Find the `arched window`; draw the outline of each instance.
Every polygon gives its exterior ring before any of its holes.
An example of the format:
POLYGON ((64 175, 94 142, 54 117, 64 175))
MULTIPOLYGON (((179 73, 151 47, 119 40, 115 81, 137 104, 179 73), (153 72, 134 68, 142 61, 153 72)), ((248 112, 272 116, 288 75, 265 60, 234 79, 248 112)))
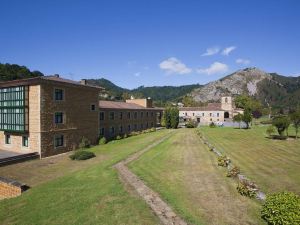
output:
POLYGON ((229 118, 229 112, 224 112, 224 118, 229 118))

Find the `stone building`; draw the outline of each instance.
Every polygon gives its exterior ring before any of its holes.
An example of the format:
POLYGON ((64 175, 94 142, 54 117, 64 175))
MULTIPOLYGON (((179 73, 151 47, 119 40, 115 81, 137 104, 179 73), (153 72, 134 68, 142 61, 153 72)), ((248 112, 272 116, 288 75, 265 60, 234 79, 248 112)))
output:
POLYGON ((21 154, 36 152, 42 157, 45 157, 69 151, 78 148, 80 142, 84 136, 93 144, 97 144, 100 135, 111 137, 121 133, 129 133, 135 130, 143 130, 157 125, 157 113, 163 111, 152 108, 152 99, 144 99, 130 100, 128 103, 99 101, 99 95, 103 92, 104 88, 88 85, 84 79, 80 82, 64 79, 57 76, 44 76, 40 77, 4 82, 0 84, 0 151, 4 150, 21 154))
POLYGON ((133 131, 138 131, 151 128, 157 126, 161 119, 162 113, 162 109, 152 107, 152 99, 132 99, 130 100, 126 100, 126 102, 102 101, 99 101, 100 119, 99 123, 100 129, 100 136, 103 136, 107 138, 111 138, 119 135, 128 134, 133 131))
POLYGON ((203 107, 180 107, 179 109, 179 113, 180 121, 182 122, 186 122, 190 120, 195 121, 198 123, 203 124, 209 124, 212 122, 217 123, 221 123, 227 121, 232 121, 233 116, 239 113, 243 113, 243 110, 235 107, 233 101, 232 97, 226 96, 221 98, 221 103, 208 103, 208 105, 203 107))

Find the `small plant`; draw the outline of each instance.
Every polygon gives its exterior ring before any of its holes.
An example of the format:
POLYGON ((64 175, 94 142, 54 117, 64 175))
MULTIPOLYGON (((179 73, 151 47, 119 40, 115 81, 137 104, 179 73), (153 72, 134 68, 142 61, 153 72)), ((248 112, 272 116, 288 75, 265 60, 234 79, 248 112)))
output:
POLYGON ((226 176, 229 177, 237 177, 238 174, 240 174, 240 169, 237 167, 235 166, 233 167, 228 171, 226 176))
POLYGON ((196 124, 192 121, 188 121, 185 126, 187 127, 185 128, 195 128, 196 126, 196 124))
POLYGON ((248 180, 244 179, 242 180, 238 183, 237 189, 240 194, 244 196, 246 196, 252 198, 256 196, 256 192, 258 189, 256 185, 252 182, 248 180))
POLYGON ((288 224, 293 225, 300 224, 300 197, 297 195, 293 193, 289 192, 279 192, 281 193, 276 193, 268 195, 264 204, 261 213, 262 218, 268 222, 268 224, 279 225, 284 225, 288 224))
POLYGON ((155 126, 154 128, 153 126, 150 130, 152 131, 150 132, 155 132, 156 130, 155 126))
POLYGON ((80 149, 89 148, 90 146, 90 142, 87 138, 83 137, 82 138, 80 144, 79 142, 79 147, 80 149))
POLYGON ((227 167, 231 161, 227 156, 218 156, 218 166, 227 167))
POLYGON ((69 159, 76 160, 85 160, 95 157, 95 154, 92 152, 87 151, 83 150, 78 150, 80 151, 77 151, 73 154, 69 156, 71 158, 69 159))
POLYGON ((209 125, 210 128, 216 128, 216 124, 213 122, 212 121, 209 125))
POLYGON ((122 138, 122 136, 118 135, 117 135, 115 139, 117 140, 121 140, 122 138))
POLYGON ((270 126, 269 125, 266 131, 266 132, 269 137, 271 137, 271 135, 273 135, 276 131, 275 127, 271 125, 270 126))
POLYGON ((128 136, 126 133, 125 133, 123 137, 124 139, 129 137, 128 136))
POLYGON ((99 145, 103 145, 107 143, 107 139, 105 137, 101 137, 99 140, 99 145))

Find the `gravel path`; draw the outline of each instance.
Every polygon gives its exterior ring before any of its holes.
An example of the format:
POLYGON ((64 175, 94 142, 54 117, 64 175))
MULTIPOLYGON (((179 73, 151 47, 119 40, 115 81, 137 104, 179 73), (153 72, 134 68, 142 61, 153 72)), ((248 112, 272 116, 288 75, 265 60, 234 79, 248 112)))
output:
POLYGON ((142 197, 160 219, 163 224, 168 225, 185 225, 188 224, 175 214, 175 213, 168 204, 161 199, 158 193, 155 192, 151 189, 133 173, 128 169, 127 164, 139 158, 143 154, 155 146, 161 143, 171 136, 173 134, 169 134, 160 140, 150 145, 141 151, 134 154, 128 158, 118 163, 114 166, 117 170, 122 179, 128 184, 130 185, 136 190, 140 197, 142 197))

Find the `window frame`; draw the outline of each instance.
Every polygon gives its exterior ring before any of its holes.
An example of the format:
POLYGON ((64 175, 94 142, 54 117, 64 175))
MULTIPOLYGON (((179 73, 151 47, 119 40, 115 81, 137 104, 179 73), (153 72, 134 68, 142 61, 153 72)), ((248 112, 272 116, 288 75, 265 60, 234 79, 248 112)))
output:
POLYGON ((65 89, 61 88, 56 88, 55 86, 54 91, 54 101, 61 102, 59 101, 64 101, 65 99, 65 89), (63 99, 59 99, 55 98, 57 97, 57 92, 55 91, 59 90, 62 91, 62 96, 61 94, 62 98, 63 99))
POLYGON ((60 148, 65 147, 65 143, 66 145, 65 140, 65 136, 62 134, 58 134, 54 135, 54 148, 57 149, 55 148, 60 148), (55 145, 59 142, 57 142, 58 137, 60 137, 62 144, 60 145, 55 145))
POLYGON ((29 146, 29 137, 24 135, 22 137, 22 147, 28 148, 29 146), (25 138, 27 141, 28 142, 25 142, 25 138))
POLYGON ((109 120, 115 120, 115 112, 114 111, 110 111, 109 114, 109 120), (111 117, 111 115, 112 115, 112 116, 111 117))
POLYGON ((54 115, 54 122, 56 125, 60 124, 64 124, 65 123, 64 112, 55 112, 54 115), (57 114, 61 114, 61 122, 57 122, 57 114))
POLYGON ((5 134, 5 144, 7 145, 11 145, 11 135, 9 134, 5 134))
POLYGON ((100 111, 99 114, 99 119, 100 121, 104 121, 105 119, 105 112, 104 111, 100 111), (102 116, 103 114, 103 118, 102 116))

